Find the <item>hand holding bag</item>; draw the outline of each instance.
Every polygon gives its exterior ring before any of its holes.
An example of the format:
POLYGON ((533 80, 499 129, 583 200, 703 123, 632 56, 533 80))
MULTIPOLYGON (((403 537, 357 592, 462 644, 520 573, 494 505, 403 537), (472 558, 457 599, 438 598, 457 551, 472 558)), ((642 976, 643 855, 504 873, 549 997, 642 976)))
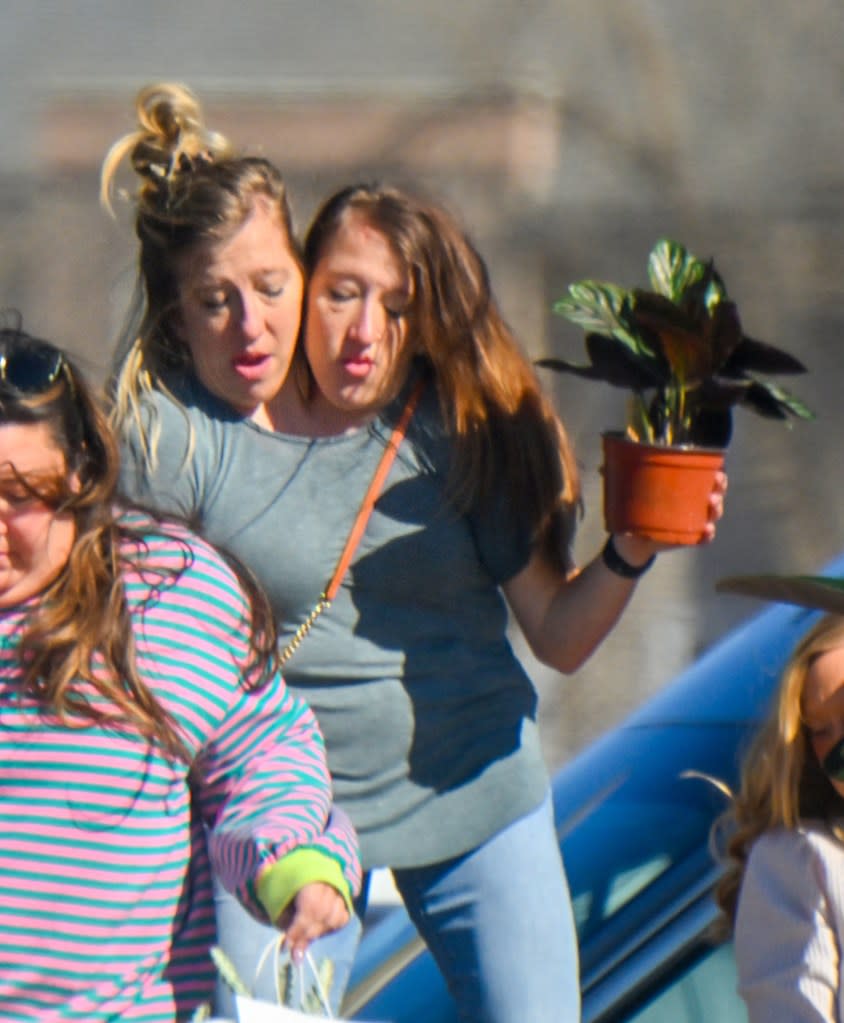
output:
MULTIPOLYGON (((279 933, 278 937, 272 940, 263 953, 257 967, 255 979, 269 962, 274 972, 277 1003, 251 997, 238 977, 230 972, 233 968, 226 963, 218 950, 212 953, 223 977, 235 990, 234 1000, 237 1012, 237 1023, 313 1023, 314 1019, 325 1019, 334 1020, 338 1023, 356 1023, 350 1019, 333 1015, 323 979, 311 954, 307 952, 302 963, 294 963, 284 944, 284 933, 279 933), (284 976, 295 978, 296 983, 289 985, 299 994, 300 1008, 294 1008, 284 1004, 288 996, 282 985, 284 976), (314 1008, 314 1012, 304 1010, 314 1008)), ((231 1023, 218 1019, 206 1023, 231 1023)))

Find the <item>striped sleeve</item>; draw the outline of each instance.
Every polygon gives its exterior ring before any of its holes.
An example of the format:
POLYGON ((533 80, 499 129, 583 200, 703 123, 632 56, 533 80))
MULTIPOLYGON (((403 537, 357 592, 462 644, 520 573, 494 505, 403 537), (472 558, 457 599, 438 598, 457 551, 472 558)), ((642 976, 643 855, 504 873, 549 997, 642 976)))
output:
MULTIPOLYGON (((250 689, 249 611, 247 601, 230 568, 209 545, 186 533, 179 544, 148 539, 150 557, 156 560, 160 570, 171 570, 172 578, 154 588, 155 599, 138 602, 138 664, 154 677, 154 687, 165 696, 195 756, 191 775, 198 805, 209 832, 209 851, 215 872, 225 886, 238 895, 256 916, 265 917, 254 888, 257 876, 293 849, 308 847, 338 863, 352 893, 360 889, 360 868, 356 834, 343 814, 332 814, 332 796, 323 740, 312 710, 276 675, 259 689, 250 689)), ((149 578, 139 589, 149 591, 149 578)))

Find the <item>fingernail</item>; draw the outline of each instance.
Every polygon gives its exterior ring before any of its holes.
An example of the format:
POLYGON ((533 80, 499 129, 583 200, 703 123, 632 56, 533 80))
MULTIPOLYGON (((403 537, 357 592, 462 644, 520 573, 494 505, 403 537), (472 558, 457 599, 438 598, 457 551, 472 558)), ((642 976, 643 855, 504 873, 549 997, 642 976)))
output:
POLYGON ((302 963, 304 959, 304 953, 300 948, 296 948, 292 951, 291 955, 293 962, 298 965, 302 963))

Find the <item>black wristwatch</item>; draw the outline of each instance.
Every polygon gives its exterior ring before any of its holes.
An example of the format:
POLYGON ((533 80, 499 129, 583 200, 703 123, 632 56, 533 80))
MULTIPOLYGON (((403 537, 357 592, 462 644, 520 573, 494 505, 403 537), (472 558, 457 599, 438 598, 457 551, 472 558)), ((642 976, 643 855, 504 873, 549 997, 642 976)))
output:
POLYGON ((641 565, 632 565, 619 554, 615 546, 613 536, 610 534, 601 552, 602 559, 607 568, 615 574, 626 579, 635 579, 641 576, 650 569, 656 558, 655 553, 645 562, 641 565))

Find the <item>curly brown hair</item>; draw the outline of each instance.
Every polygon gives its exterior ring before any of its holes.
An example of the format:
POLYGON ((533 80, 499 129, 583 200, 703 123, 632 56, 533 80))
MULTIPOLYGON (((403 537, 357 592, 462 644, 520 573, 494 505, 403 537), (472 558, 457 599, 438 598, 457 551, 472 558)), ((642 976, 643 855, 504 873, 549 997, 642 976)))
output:
MULTIPOLYGON (((22 390, 0 380, 0 423, 44 424, 64 459, 66 473, 55 480, 16 478, 31 494, 58 512, 72 516, 76 535, 65 567, 48 586, 27 622, 19 644, 23 691, 66 722, 125 724, 175 757, 186 760, 188 753, 175 725, 142 678, 135 663, 131 621, 123 581, 125 571, 137 562, 142 569, 145 544, 152 531, 170 537, 166 523, 144 515, 144 525, 131 525, 117 500, 118 448, 104 410, 73 361, 59 349, 14 327, 0 329, 0 352, 5 360, 16 352, 49 354, 58 371, 35 388, 22 390), (106 711, 85 697, 86 689, 104 699, 106 711)), ((278 669, 275 621, 266 598, 246 570, 223 554, 237 575, 251 608, 251 660, 243 685, 260 686, 278 669)), ((183 543, 185 569, 190 563, 191 549, 183 543)), ((154 582, 161 587, 179 570, 154 582)))

